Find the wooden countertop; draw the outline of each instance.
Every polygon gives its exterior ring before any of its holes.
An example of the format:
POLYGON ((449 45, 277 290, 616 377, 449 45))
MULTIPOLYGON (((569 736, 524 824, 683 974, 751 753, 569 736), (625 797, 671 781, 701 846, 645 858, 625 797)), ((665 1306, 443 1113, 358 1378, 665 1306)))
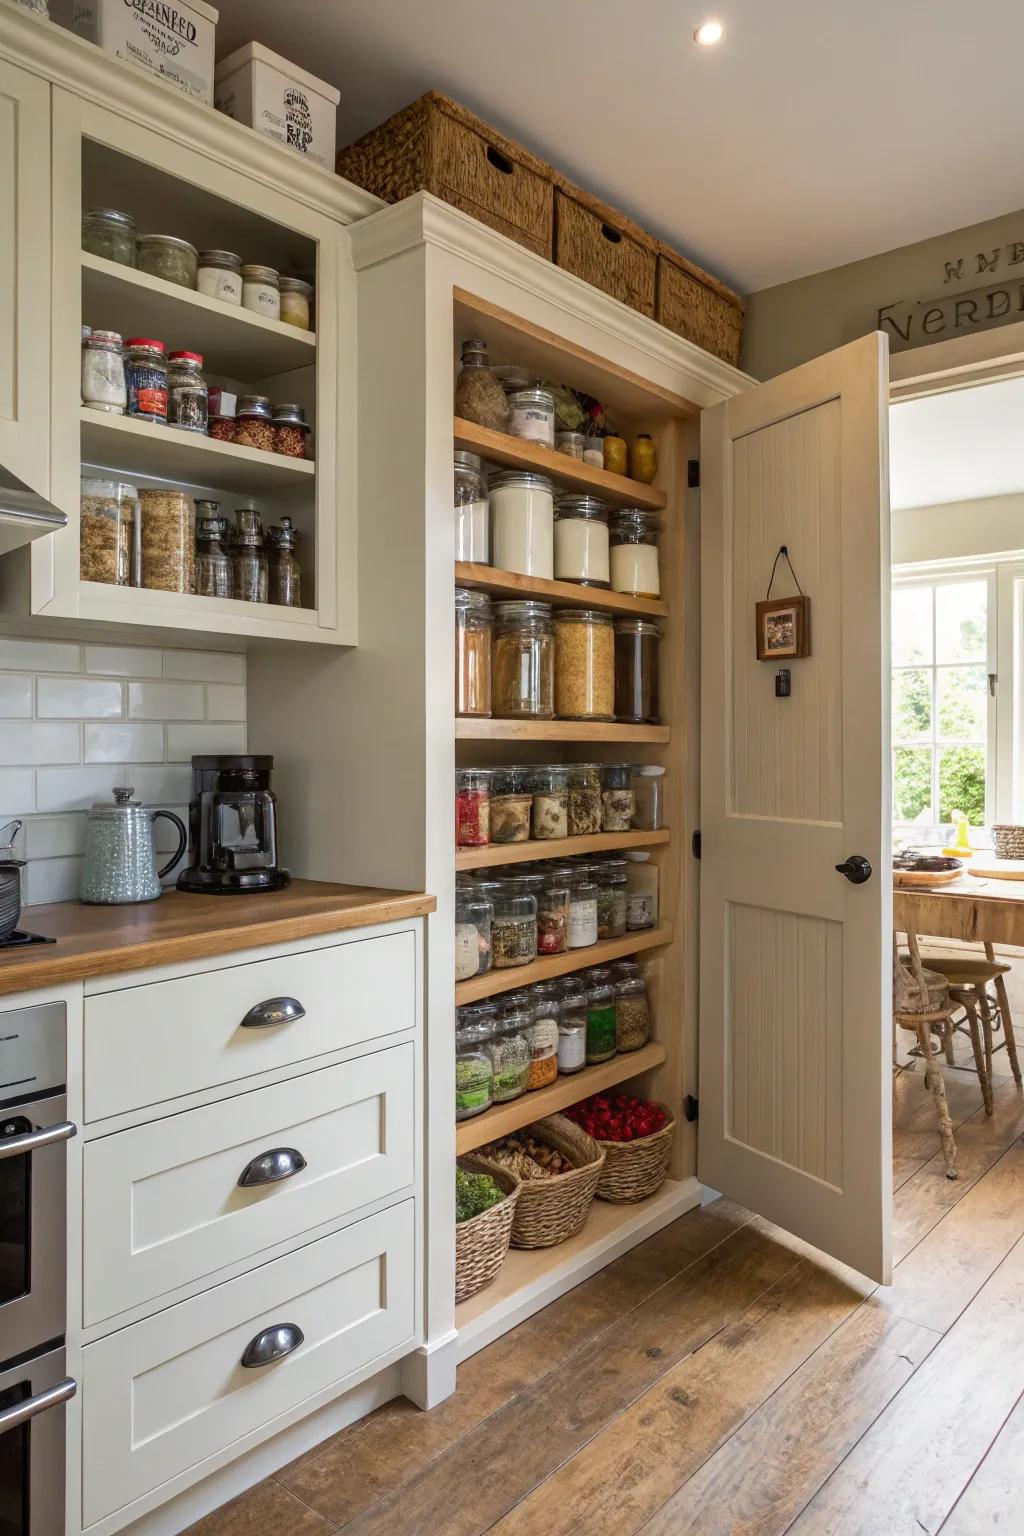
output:
POLYGON ((56 938, 56 944, 0 952, 0 996, 61 983, 197 959, 424 915, 436 909, 435 899, 427 894, 300 880, 281 891, 245 896, 209 896, 169 890, 156 902, 100 907, 69 902, 24 908, 19 928, 56 938))

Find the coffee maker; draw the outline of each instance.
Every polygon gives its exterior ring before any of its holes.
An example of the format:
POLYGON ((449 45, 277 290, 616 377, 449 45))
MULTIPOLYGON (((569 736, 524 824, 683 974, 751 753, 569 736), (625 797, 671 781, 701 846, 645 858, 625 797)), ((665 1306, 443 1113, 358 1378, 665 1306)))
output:
POLYGON ((290 884, 290 873, 277 867, 276 799, 270 787, 273 756, 193 756, 190 819, 191 864, 178 878, 179 890, 211 894, 252 893, 279 889, 290 884))

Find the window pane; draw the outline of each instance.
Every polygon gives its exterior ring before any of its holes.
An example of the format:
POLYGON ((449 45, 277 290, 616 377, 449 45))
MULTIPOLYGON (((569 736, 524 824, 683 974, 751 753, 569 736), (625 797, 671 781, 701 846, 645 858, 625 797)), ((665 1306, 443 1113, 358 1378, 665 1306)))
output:
POLYGON ((938 773, 940 806, 939 819, 943 822, 950 822, 954 811, 963 812, 972 826, 983 826, 985 818, 985 749, 980 746, 948 747, 940 752, 938 773))
POLYGON ((976 661, 985 663, 987 658, 987 612, 988 586, 986 581, 973 581, 947 584, 936 588, 936 642, 938 662, 976 661))
POLYGON ((930 741, 932 717, 932 671, 923 669, 896 670, 893 674, 893 739, 897 742, 930 741))
POLYGON ((933 588, 925 586, 904 586, 895 588, 892 595, 892 665, 912 665, 932 662, 932 608, 933 588))
POLYGON ((986 737, 987 691, 987 674, 984 667, 945 667, 937 669, 937 703, 938 735, 940 739, 984 741, 986 737))
POLYGON ((896 748, 893 753, 893 817, 898 822, 931 822, 934 818, 931 805, 931 778, 932 756, 930 749, 914 748, 896 748))

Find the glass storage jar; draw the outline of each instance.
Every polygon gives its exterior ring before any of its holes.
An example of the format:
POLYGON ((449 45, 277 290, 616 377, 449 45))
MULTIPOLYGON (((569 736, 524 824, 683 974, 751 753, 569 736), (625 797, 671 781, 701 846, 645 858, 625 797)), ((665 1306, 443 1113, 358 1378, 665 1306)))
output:
POLYGON ((198 268, 198 250, 189 242, 174 236, 157 234, 146 234, 137 236, 137 265, 140 270, 163 281, 190 289, 196 289, 198 268))
POLYGON ((271 604, 296 608, 301 606, 301 569, 295 553, 297 534, 292 518, 283 516, 279 525, 270 526, 266 534, 266 542, 268 549, 268 600, 271 604))
POLYGON ((532 1017, 525 1036, 531 1053, 527 1089, 532 1091, 546 1086, 555 1080, 558 1074, 558 1027, 559 1005, 555 989, 549 986, 534 986, 529 993, 529 1006, 532 1017))
POLYGON ((609 520, 607 507, 595 497, 574 494, 558 496, 554 508, 554 578, 600 588, 609 587, 609 520))
POLYGON ((574 431, 556 432, 556 451, 582 462, 584 457, 586 439, 582 433, 574 431))
POLYGON ((593 467, 604 468, 604 455, 603 440, 600 436, 593 437, 587 436, 584 440, 584 446, 583 461, 593 467))
POLYGON ((490 600, 486 594, 468 589, 455 588, 455 656, 456 688, 455 711, 458 716, 490 717, 492 708, 492 613, 490 600))
POLYGON ((527 1007, 509 1005, 494 1020, 489 1047, 493 1071, 493 1102, 506 1102, 516 1099, 526 1091, 530 1073, 531 1051, 527 1036, 531 1021, 531 1012, 527 1007))
POLYGON ((568 977, 558 983, 559 1017, 558 1069, 560 1074, 570 1075, 581 1069, 586 1063, 587 1010, 585 985, 578 977, 568 977))
POLYGON ((600 967, 590 971, 587 995, 587 1019, 586 1058, 587 1064, 594 1064, 611 1058, 616 1052, 616 994, 610 971, 606 968, 600 967))
POLYGON ((84 406, 109 414, 124 415, 127 404, 127 393, 122 338, 120 334, 112 331, 97 330, 82 338, 81 365, 81 398, 84 406))
POLYGON ((615 1039, 617 1052, 630 1052, 641 1048, 650 1041, 652 1029, 651 1013, 646 984, 639 966, 633 961, 624 961, 614 967, 616 1024, 615 1039))
POLYGON ((531 387, 514 391, 508 395, 510 418, 507 430, 513 436, 542 444, 553 449, 555 445, 555 405, 553 393, 541 387, 531 387))
POLYGON ((533 839, 541 840, 562 839, 568 837, 568 770, 562 765, 539 766, 534 772, 532 780, 533 797, 532 802, 531 825, 533 839))
POLYGON ((198 253, 196 286, 198 291, 208 297, 230 305, 240 306, 242 299, 241 258, 235 253, 222 250, 207 250, 198 253))
POLYGON ((455 415, 470 422, 504 433, 508 428, 509 411, 505 391, 500 380, 490 368, 486 341, 468 340, 462 344, 461 365, 455 388, 455 415))
POLYGON ((493 1100, 493 1085, 494 1071, 489 1047, 491 1032, 490 1024, 482 1020, 459 1024, 456 1030, 455 1103, 456 1121, 467 1119, 489 1108, 493 1100))
POLYGON ((661 528, 661 521, 655 514, 641 509, 623 509, 612 514, 610 521, 610 562, 611 586, 615 592, 654 599, 660 597, 660 578, 657 536, 661 528))
POLYGON ((231 598, 233 593, 233 574, 231 557, 224 545, 227 531, 227 519, 215 514, 203 515, 201 506, 197 502, 196 535, 196 590, 198 594, 221 598, 231 598))
POLYGON ((211 414, 208 419, 208 435, 216 441, 231 442, 237 441, 238 429, 238 424, 236 415, 227 416, 211 414))
POLYGON ((640 618, 623 618, 615 621, 614 700, 616 721, 655 724, 660 723, 658 694, 658 652, 661 630, 656 622, 640 618))
POLYGON ((140 550, 141 556, 141 583, 144 588, 183 593, 195 592, 195 509, 193 499, 181 490, 166 488, 142 488, 139 493, 140 550))
POLYGON ((635 764, 631 766, 630 783, 635 795, 636 805, 633 821, 633 829, 648 831, 660 830, 664 824, 664 783, 665 767, 655 764, 635 764))
POLYGON ((627 900, 626 921, 627 931, 639 931, 657 926, 659 914, 659 873, 657 864, 651 862, 649 853, 642 851, 630 851, 625 854, 627 865, 627 900))
POLYGON ((612 720, 615 700, 615 634, 611 615, 594 609, 557 609, 554 616, 554 705, 557 718, 584 720, 612 720))
POLYGON ((130 214, 115 209, 93 208, 82 212, 81 241, 83 250, 93 255, 134 268, 136 264, 136 222, 130 214))
POLYGON ((208 421, 208 388, 202 373, 203 356, 190 351, 171 352, 168 361, 168 424, 180 429, 206 435, 208 421))
POLYGON ((543 885, 537 897, 538 907, 538 953, 544 955, 561 954, 567 950, 568 914, 569 910, 569 885, 553 883, 543 885))
POLYGON ((168 367, 165 344, 157 338, 128 338, 125 343, 125 369, 127 412, 129 416, 155 424, 166 424, 168 404, 168 367))
POLYGON ((602 831, 606 833, 625 832, 630 830, 636 805, 636 797, 630 783, 631 768, 629 764, 604 764, 601 771, 602 787, 602 831))
POLYGON ((597 918, 599 939, 608 939, 621 937, 626 933, 627 885, 626 859, 615 858, 595 861, 592 867, 593 878, 598 887, 597 918))
POLYGON ((569 884, 569 898, 567 924, 567 949, 572 950, 589 947, 598 941, 598 886, 590 877, 580 875, 569 884))
POLYGON ((82 477, 80 491, 80 576, 82 580, 124 586, 131 585, 131 557, 136 504, 138 493, 134 485, 105 478, 82 477))
POLYGON ((489 508, 487 483, 483 473, 482 459, 476 454, 459 450, 454 453, 455 555, 456 561, 489 564, 489 508))
POLYGON ((491 928, 493 909, 491 902, 485 895, 465 890, 456 891, 454 945, 456 982, 464 981, 474 976, 488 972, 491 968, 491 928))
POLYGON ((304 409, 296 403, 283 403, 272 406, 272 415, 274 433, 273 448, 276 453, 296 459, 305 459, 307 455, 307 444, 310 428, 305 419, 304 409))
POLYGON ((490 822, 490 841, 495 844, 509 844, 525 842, 529 839, 533 797, 531 787, 533 771, 526 768, 493 769, 491 781, 490 822))
POLYGON ((546 476, 525 471, 509 470, 496 473, 490 479, 490 505, 493 563, 496 567, 523 575, 549 579, 553 578, 553 537, 554 503, 553 482, 546 476))
POLYGON ((487 846, 490 841, 490 788, 492 775, 489 769, 463 769, 456 772, 456 846, 461 847, 487 846))
POLYGON ((494 715, 499 718, 552 718, 554 711, 553 666, 554 644, 552 634, 550 605, 533 601, 496 602, 494 609, 492 704, 494 715))
POLYGON ((570 837, 600 834, 602 821, 601 765, 596 764, 577 763, 568 766, 568 833, 570 837))
POLYGON ((268 602, 269 582, 269 567, 264 545, 264 536, 260 515, 253 506, 236 508, 236 526, 232 539, 233 595, 236 600, 264 603, 268 602))
POLYGON ((310 301, 313 291, 312 284, 298 277, 280 276, 279 281, 280 307, 279 316, 281 322, 308 331, 310 327, 310 301))
POLYGON ((512 881, 500 881, 493 895, 494 913, 492 924, 492 962, 495 969, 508 969, 531 963, 537 956, 537 899, 512 881))
POLYGON ((243 264, 241 268, 242 290, 242 307, 273 320, 280 320, 280 298, 279 275, 276 269, 258 264, 243 264))
POLYGON ((239 397, 236 419, 236 433, 235 440, 239 445, 267 452, 275 451, 275 432, 269 398, 261 395, 239 397))

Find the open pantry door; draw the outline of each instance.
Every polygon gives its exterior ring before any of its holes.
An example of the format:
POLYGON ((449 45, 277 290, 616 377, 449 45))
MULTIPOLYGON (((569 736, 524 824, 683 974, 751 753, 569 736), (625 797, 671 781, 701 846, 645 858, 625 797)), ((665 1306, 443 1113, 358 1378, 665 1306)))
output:
POLYGON ((891 1267, 891 881, 888 728, 889 678, 888 343, 878 332, 739 395, 702 415, 702 569, 699 1178, 711 1186, 878 1282, 889 1283, 891 1267), (809 603, 809 637, 801 647, 797 608, 758 615, 781 546, 772 599, 795 596, 798 582, 809 603))

